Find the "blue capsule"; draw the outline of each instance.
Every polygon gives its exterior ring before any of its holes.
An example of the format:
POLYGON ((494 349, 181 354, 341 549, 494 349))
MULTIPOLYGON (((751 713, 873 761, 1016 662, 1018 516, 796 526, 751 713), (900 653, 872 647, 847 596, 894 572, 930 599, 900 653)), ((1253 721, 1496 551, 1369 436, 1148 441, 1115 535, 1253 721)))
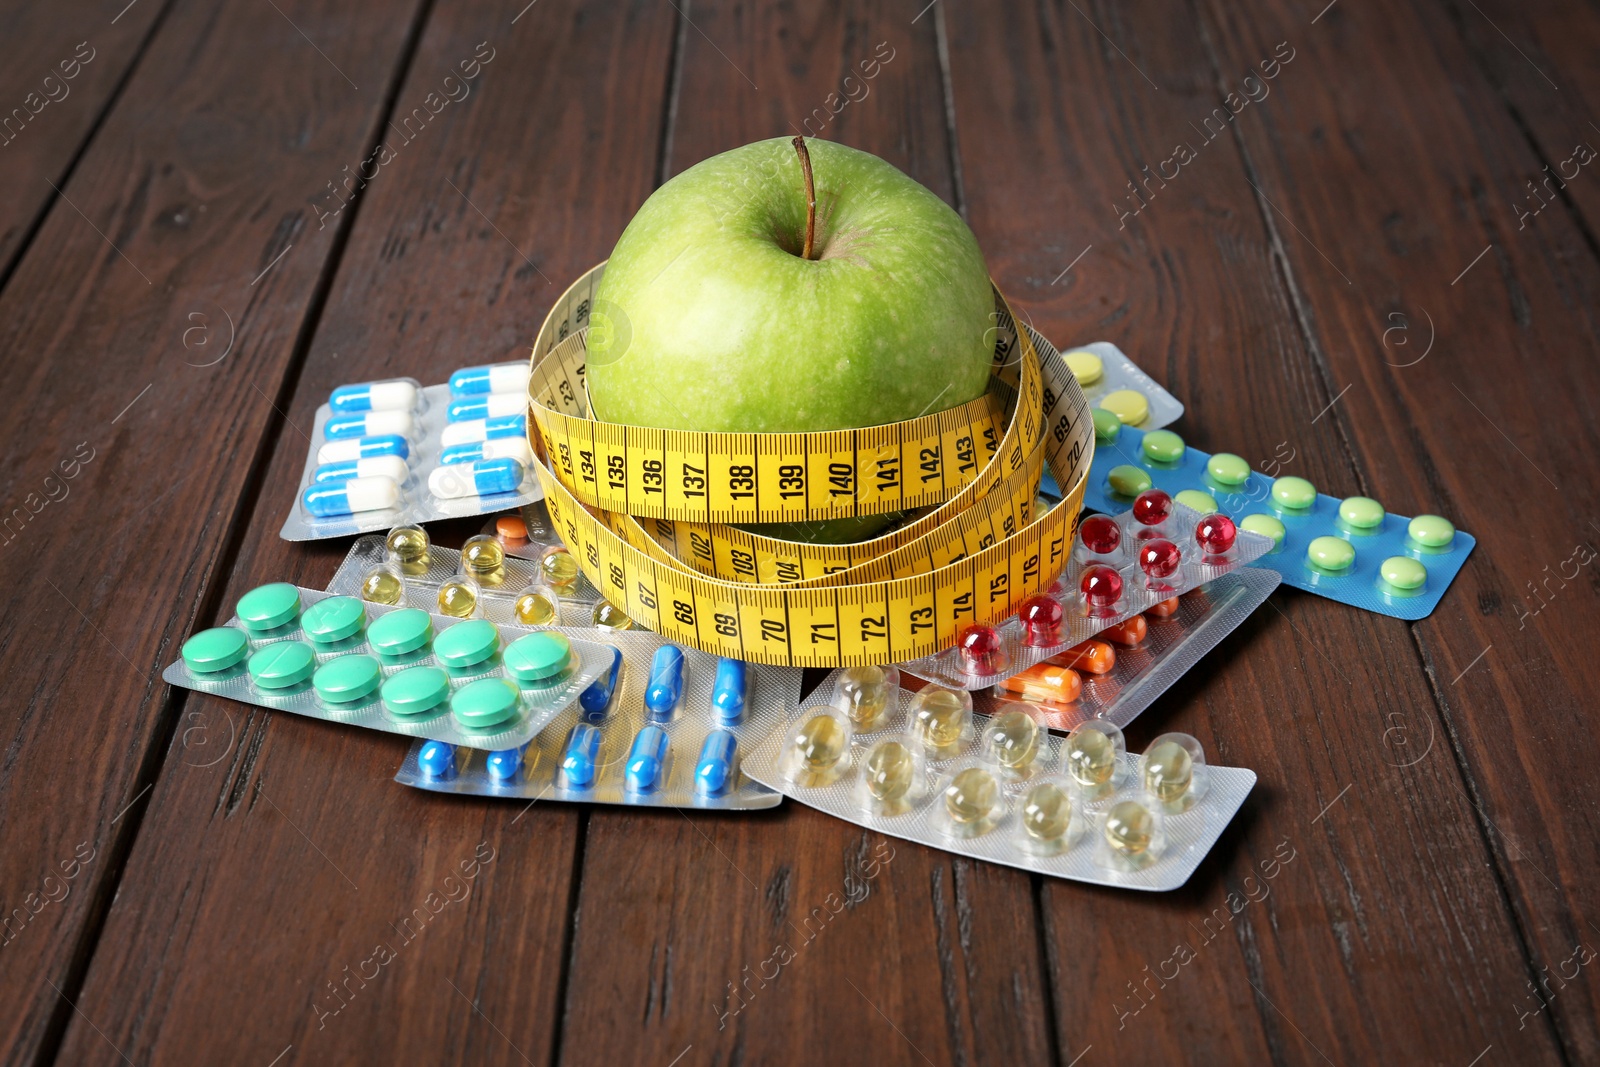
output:
POLYGON ((425 741, 418 754, 417 763, 425 776, 436 779, 447 779, 455 775, 455 745, 435 740, 425 741))
POLYGON ((441 447, 449 447, 470 443, 507 438, 526 438, 527 426, 525 413, 484 419, 469 420, 447 424, 440 432, 441 447))
POLYGON ((588 788, 594 783, 601 744, 601 732, 595 725, 580 722, 572 728, 566 741, 562 763, 562 772, 568 785, 574 788, 588 788))
POLYGON ((612 658, 609 668, 583 691, 579 698, 582 719, 592 722, 604 721, 616 689, 623 661, 623 655, 619 648, 611 647, 612 658))
POLYGON ((386 476, 401 484, 409 478, 409 469, 404 459, 393 455, 388 455, 323 464, 315 468, 312 475, 312 481, 317 484, 346 482, 359 477, 386 476))
POLYGON ((430 474, 428 480, 429 491, 438 499, 455 499, 512 492, 520 486, 524 477, 524 466, 515 459, 493 459, 436 467, 430 474))
POLYGON ((729 658, 719 658, 712 692, 712 705, 717 716, 723 723, 737 723, 743 720, 746 708, 748 679, 747 666, 743 661, 729 658))
POLYGON ((414 381, 396 379, 347 385, 334 389, 329 399, 330 409, 337 414, 349 414, 372 411, 409 410, 416 406, 419 389, 414 381))
POLYGON ((668 718, 682 698, 684 675, 684 654, 676 645, 664 644, 657 649, 653 658, 648 685, 644 699, 645 708, 656 718, 668 718))
POLYGON ((695 787, 697 792, 704 795, 717 795, 732 787, 738 775, 738 761, 737 740, 731 732, 718 729, 708 734, 703 745, 695 771, 695 787))
POLYGON ((637 792, 647 792, 656 788, 660 783, 667 758, 669 746, 667 734, 659 726, 647 725, 638 732, 628 757, 625 770, 625 780, 629 790, 637 792))
POLYGON ((488 775, 500 781, 506 781, 515 777, 521 767, 524 753, 529 744, 525 743, 523 745, 509 749, 491 752, 487 755, 485 764, 488 775))
POLYGON ((493 393, 526 393, 530 376, 530 365, 524 361, 460 368, 450 375, 449 386, 452 396, 459 397, 493 393))
POLYGON ((376 411, 370 412, 331 416, 325 423, 323 429, 324 437, 329 441, 380 435, 409 435, 415 425, 410 411, 376 411))
POLYGON ((520 414, 527 410, 527 398, 519 393, 495 393, 454 400, 447 406, 447 422, 454 422, 520 414))
POLYGON ((319 465, 382 456, 397 456, 405 460, 410 454, 409 443, 405 437, 397 435, 382 435, 326 442, 317 450, 317 461, 319 465))
POLYGON ((306 513, 319 518, 337 517, 361 512, 393 508, 400 500, 400 490, 395 481, 387 476, 356 477, 346 482, 328 482, 307 486, 302 495, 302 504, 306 513))

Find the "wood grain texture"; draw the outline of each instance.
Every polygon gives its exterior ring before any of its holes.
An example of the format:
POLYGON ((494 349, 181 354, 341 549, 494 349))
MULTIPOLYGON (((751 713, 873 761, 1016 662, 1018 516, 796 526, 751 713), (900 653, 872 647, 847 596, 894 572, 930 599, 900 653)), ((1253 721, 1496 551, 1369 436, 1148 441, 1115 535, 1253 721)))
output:
MULTIPOLYGON (((409 790, 391 780, 409 742, 190 694, 183 710, 216 737, 237 722, 239 738, 213 768, 177 735, 79 1000, 81 1009, 61 1053, 63 1063, 96 1056, 103 1034, 139 1063, 278 1062, 546 1062, 557 1045, 576 855, 581 851, 581 807, 451 799, 409 790), (459 868, 482 848, 494 854, 468 882, 459 868)), ((337 384, 400 373, 440 382, 457 366, 507 357, 529 340, 563 279, 598 261, 654 178, 667 68, 677 24, 670 7, 543 0, 512 24, 518 9, 483 1, 434 5, 382 136, 395 152, 347 210, 357 216, 301 372, 281 402, 286 418, 258 490, 242 508, 240 552, 220 585, 217 615, 226 617, 241 593, 270 579, 325 585, 348 543, 288 544, 277 537, 309 446, 299 432, 337 384), (477 56, 479 75, 461 82, 460 64, 477 56), (419 105, 436 112, 408 127, 403 118, 419 105)), ((363 158, 352 150, 325 177, 363 158)), ((440 533, 458 540, 469 524, 456 523, 440 533)))

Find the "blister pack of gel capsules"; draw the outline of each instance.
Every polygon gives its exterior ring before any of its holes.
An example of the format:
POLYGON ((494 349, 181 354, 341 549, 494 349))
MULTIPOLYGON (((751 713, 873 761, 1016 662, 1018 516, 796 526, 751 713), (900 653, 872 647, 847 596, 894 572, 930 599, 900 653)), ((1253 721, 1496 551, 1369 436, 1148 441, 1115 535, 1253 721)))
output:
POLYGON ((1139 496, 1131 509, 1116 516, 1090 516, 1080 523, 1067 567, 1052 587, 1021 602, 1015 616, 998 626, 976 623, 960 631, 955 647, 902 665, 905 671, 923 679, 966 690, 980 689, 1060 654, 1106 629, 1245 565, 1271 549, 1270 539, 1239 531, 1225 515, 1198 513, 1157 490, 1139 496))
POLYGON ((392 379, 339 386, 317 411, 301 488, 279 535, 290 542, 344 536, 437 519, 485 514, 518 506, 542 496, 527 438, 527 362, 460 368, 446 384, 423 387, 412 379, 392 379))
POLYGON ((1129 756, 1121 728, 1100 720, 1081 721, 1065 739, 1053 736, 1025 703, 996 706, 994 715, 974 714, 972 694, 931 684, 913 694, 888 681, 893 668, 859 667, 834 671, 803 708, 757 745, 746 760, 746 773, 791 798, 862 827, 970 857, 1079 881, 1153 891, 1173 890, 1187 881, 1244 801, 1257 778, 1250 770, 1208 766, 1199 742, 1185 734, 1163 734, 1140 756, 1129 756), (888 699, 877 715, 862 714, 858 692, 888 685, 888 699))
POLYGON ((1226 453, 1209 455, 1189 447, 1177 434, 1164 430, 1147 433, 1124 428, 1113 441, 1097 441, 1083 506, 1108 513, 1122 510, 1141 493, 1154 486, 1195 507, 1211 508, 1233 519, 1240 529, 1270 538, 1273 548, 1251 565, 1276 570, 1287 584, 1363 609, 1407 620, 1422 619, 1431 613, 1475 546, 1475 539, 1441 516, 1425 515, 1410 519, 1387 513, 1379 502, 1367 497, 1334 498, 1317 492, 1310 481, 1293 475, 1274 478, 1251 469, 1242 457, 1226 453))
POLYGON ((329 584, 329 590, 375 603, 419 607, 456 618, 483 618, 492 622, 531 627, 556 626, 596 626, 608 630, 632 629, 632 621, 598 595, 564 545, 552 545, 534 560, 512 555, 504 532, 474 536, 459 550, 434 545, 423 527, 406 524, 384 534, 358 537, 329 584))
POLYGON ((414 745, 395 779, 401 783, 438 792, 524 799, 712 809, 757 809, 777 806, 782 796, 742 774, 742 757, 752 744, 776 728, 799 702, 800 669, 752 665, 680 648, 645 630, 605 635, 618 649, 612 669, 527 745, 491 754, 464 753, 438 741, 414 745))
POLYGON ((613 663, 613 648, 562 634, 430 614, 419 609, 365 603, 353 597, 276 583, 258 587, 239 599, 236 615, 225 625, 192 635, 162 677, 171 684, 339 724, 444 741, 469 748, 497 750, 523 745, 569 705, 613 663))
POLYGON ((1123 728, 1250 615, 1280 583, 1281 577, 1274 571, 1245 567, 1163 602, 1097 633, 1094 637, 996 683, 991 689, 974 694, 977 710, 987 711, 998 703, 1019 702, 1030 705, 1037 720, 1048 728, 1064 732, 1089 719, 1101 719, 1123 728))

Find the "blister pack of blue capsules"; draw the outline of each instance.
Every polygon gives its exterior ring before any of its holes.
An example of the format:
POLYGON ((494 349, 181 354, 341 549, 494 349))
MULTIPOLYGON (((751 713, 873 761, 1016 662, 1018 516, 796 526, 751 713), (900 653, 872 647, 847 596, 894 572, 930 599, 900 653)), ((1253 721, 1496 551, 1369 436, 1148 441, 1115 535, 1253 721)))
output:
POLYGON ((747 774, 802 803, 865 828, 965 856, 1071 880, 1148 891, 1168 891, 1183 885, 1210 851, 1255 784, 1256 774, 1248 769, 1209 766, 1199 740, 1182 732, 1160 735, 1140 756, 1129 755, 1122 729, 1102 719, 1085 720, 1064 738, 1053 736, 1026 704, 996 704, 991 715, 975 713, 972 693, 933 685, 910 693, 889 677, 893 669, 868 666, 839 669, 799 709, 756 746, 746 761, 747 774))
POLYGON ((427 613, 419 609, 365 603, 353 597, 273 582, 245 593, 228 623, 193 635, 162 677, 170 684, 338 724, 443 741, 465 748, 499 750, 525 744, 611 667, 615 650, 592 640, 593 631, 579 638, 427 613))
POLYGON ((448 383, 424 387, 412 379, 390 379, 339 386, 317 411, 300 488, 280 535, 290 542, 345 536, 411 523, 492 513, 542 497, 527 437, 527 361, 458 369, 448 383))
POLYGON ((528 744, 489 754, 466 752, 436 740, 413 745, 395 781, 429 791, 534 801, 553 800, 642 806, 742 810, 773 808, 782 797, 742 773, 742 758, 751 745, 779 725, 799 701, 801 670, 748 664, 678 647, 646 630, 606 634, 617 650, 609 671, 528 744))
POLYGON ((1146 432, 1124 427, 1109 439, 1098 438, 1084 499, 1084 508, 1111 513, 1122 511, 1149 489, 1161 490, 1190 507, 1211 509, 1233 518, 1239 529, 1272 538, 1275 547, 1250 565, 1278 570, 1286 584, 1362 609, 1407 620, 1419 620, 1432 613, 1475 545, 1476 539, 1437 514, 1408 518, 1388 513, 1378 501, 1365 497, 1336 498, 1318 493, 1308 479, 1292 476, 1273 477, 1251 470, 1246 460, 1229 452, 1209 455, 1189 447, 1177 434, 1166 430, 1146 432))

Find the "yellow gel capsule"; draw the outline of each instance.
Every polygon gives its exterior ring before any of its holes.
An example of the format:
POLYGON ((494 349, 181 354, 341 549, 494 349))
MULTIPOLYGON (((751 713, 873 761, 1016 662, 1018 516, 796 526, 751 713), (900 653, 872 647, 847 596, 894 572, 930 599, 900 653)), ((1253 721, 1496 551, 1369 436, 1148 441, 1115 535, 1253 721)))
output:
POLYGON ((1104 831, 1106 842, 1113 852, 1126 859, 1137 860, 1148 855, 1155 837, 1155 816, 1138 801, 1127 800, 1115 804, 1107 814, 1104 831))
POLYGON ((906 745, 896 741, 884 741, 876 746, 866 760, 864 773, 867 788, 874 799, 884 804, 898 804, 905 799, 913 783, 915 768, 914 755, 906 745))
POLYGON ((1087 728, 1079 731, 1068 738, 1066 758, 1069 771, 1078 782, 1086 786, 1102 786, 1111 780, 1118 762, 1115 742, 1099 729, 1087 728))
POLYGON ((1026 797, 1021 819, 1025 832, 1034 840, 1046 843, 1059 841, 1068 831, 1072 815, 1072 802, 1067 792, 1051 782, 1045 782, 1033 788, 1026 797))
POLYGON ((1003 713, 992 719, 987 731, 990 751, 998 763, 1009 771, 1020 773, 1025 771, 1031 766, 1038 751, 1039 731, 1038 723, 1026 712, 1015 710, 1003 713))
POLYGON ((463 619, 472 617, 477 607, 478 592, 475 583, 458 577, 445 581, 439 588, 437 600, 440 612, 448 616, 463 619))
POLYGON ((946 811, 953 822, 963 825, 970 825, 982 822, 991 815, 999 795, 999 785, 994 776, 981 767, 969 767, 957 773, 943 791, 946 811))
POLYGON ((793 740, 794 748, 805 768, 813 772, 824 772, 833 768, 844 754, 848 741, 845 731, 831 715, 819 714, 806 721, 795 734, 793 740))
POLYGON ((881 667, 873 665, 864 665, 847 668, 836 685, 841 705, 857 728, 864 731, 872 730, 882 717, 888 704, 889 690, 886 674, 881 667))
POLYGON ((1194 767, 1192 756, 1184 746, 1176 741, 1164 741, 1152 747, 1145 755, 1143 775, 1145 789, 1153 796, 1164 803, 1171 803, 1180 799, 1190 790, 1193 780, 1194 767))
POLYGON ((488 535, 478 535, 468 540, 462 549, 461 560, 461 570, 483 586, 498 586, 505 578, 504 549, 498 540, 488 535))
POLYGON ((380 565, 368 571, 363 579, 361 589, 361 598, 369 602, 387 605, 398 605, 403 598, 404 586, 403 579, 397 569, 388 565, 380 565))
POLYGON ((557 607, 552 597, 538 590, 529 590, 519 595, 514 603, 513 611, 518 623, 527 626, 541 626, 554 624, 557 616, 557 607))
POLYGON ((569 590, 574 587, 581 572, 578 562, 564 546, 553 546, 544 553, 540 560, 541 571, 547 581, 559 591, 569 590))
POLYGON ((430 560, 430 538, 422 527, 414 525, 405 525, 393 528, 386 537, 386 551, 389 557, 399 565, 404 574, 419 575, 427 571, 430 560))
POLYGON ((913 722, 919 737, 926 745, 935 750, 946 750, 957 746, 962 740, 969 717, 969 700, 966 694, 940 688, 930 687, 918 693, 913 710, 913 722))
POLYGON ((634 628, 634 623, 623 611, 607 601, 602 600, 595 605, 592 615, 593 624, 598 628, 615 631, 628 630, 634 628))

